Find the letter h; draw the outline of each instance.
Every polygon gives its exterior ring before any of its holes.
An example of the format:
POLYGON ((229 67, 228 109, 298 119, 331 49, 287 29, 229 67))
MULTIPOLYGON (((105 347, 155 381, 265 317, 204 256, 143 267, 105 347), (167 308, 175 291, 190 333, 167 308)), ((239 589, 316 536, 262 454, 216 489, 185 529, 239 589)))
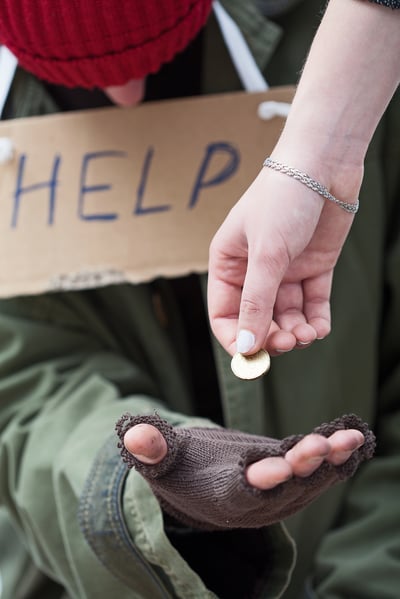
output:
POLYGON ((55 157, 51 174, 51 178, 47 181, 41 182, 24 187, 22 185, 25 167, 26 158, 27 158, 26 154, 22 154, 19 161, 18 168, 16 186, 14 197, 14 202, 12 214, 11 227, 16 228, 17 227, 21 198, 22 194, 30 193, 45 188, 49 188, 49 207, 47 224, 52 225, 54 221, 54 214, 56 194, 56 187, 58 183, 57 177, 61 161, 61 157, 57 155, 55 157))

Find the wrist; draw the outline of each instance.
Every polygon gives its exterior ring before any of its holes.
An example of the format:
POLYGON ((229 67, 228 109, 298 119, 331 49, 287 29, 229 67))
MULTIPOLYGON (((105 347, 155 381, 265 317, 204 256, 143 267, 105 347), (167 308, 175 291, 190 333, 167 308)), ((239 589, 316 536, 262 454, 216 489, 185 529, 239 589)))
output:
POLYGON ((322 184, 308 175, 308 174, 300 170, 274 160, 269 157, 264 161, 263 166, 284 174, 298 181, 325 199, 330 201, 337 205, 350 214, 355 214, 358 210, 359 204, 358 199, 353 202, 347 202, 336 197, 322 184))
POLYGON ((333 131, 332 127, 321 124, 315 119, 299 119, 295 117, 291 122, 288 120, 283 132, 271 155, 272 159, 303 171, 327 188, 329 192, 341 200, 351 202, 357 200, 363 176, 363 167, 365 155, 369 145, 364 139, 357 139, 337 131, 333 131))
POLYGON ((386 8, 374 4, 348 0, 331 0, 311 47, 283 133, 273 153, 272 158, 304 171, 327 187, 332 194, 346 201, 354 200, 358 195, 363 173, 364 158, 373 134, 380 119, 399 82, 400 73, 398 63, 400 47, 400 14, 394 15, 386 8))

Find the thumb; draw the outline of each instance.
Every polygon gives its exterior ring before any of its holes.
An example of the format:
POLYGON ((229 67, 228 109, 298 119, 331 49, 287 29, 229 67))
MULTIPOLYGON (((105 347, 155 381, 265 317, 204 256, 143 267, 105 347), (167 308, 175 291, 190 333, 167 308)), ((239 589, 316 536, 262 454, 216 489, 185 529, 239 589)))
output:
POLYGON ((156 464, 162 461, 166 455, 168 449, 166 441, 161 433, 155 426, 145 423, 141 423, 134 426, 127 431, 124 436, 124 444, 126 449, 138 460, 145 464, 156 464))
POLYGON ((279 267, 277 260, 273 266, 267 264, 265 259, 260 258, 256 259, 249 254, 248 264, 241 297, 236 343, 236 351, 245 354, 254 353, 264 346, 272 323, 273 313, 277 292, 287 265, 285 260, 285 267, 279 267))

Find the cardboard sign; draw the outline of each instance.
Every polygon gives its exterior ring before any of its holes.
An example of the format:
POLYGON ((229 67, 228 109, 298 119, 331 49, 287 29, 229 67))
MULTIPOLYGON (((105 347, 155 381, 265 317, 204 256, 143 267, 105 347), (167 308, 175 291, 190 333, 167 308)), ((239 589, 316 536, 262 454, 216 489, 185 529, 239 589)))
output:
POLYGON ((264 122, 256 114, 261 101, 291 102, 294 89, 286 87, 253 94, 243 92, 145 104, 134 108, 110 108, 12 120, 0 123, 0 137, 10 138, 15 149, 13 160, 0 165, 0 297, 37 293, 50 290, 85 288, 121 282, 141 282, 160 276, 175 276, 207 270, 209 243, 227 214, 260 170, 262 162, 272 149, 284 124, 280 116, 264 122))

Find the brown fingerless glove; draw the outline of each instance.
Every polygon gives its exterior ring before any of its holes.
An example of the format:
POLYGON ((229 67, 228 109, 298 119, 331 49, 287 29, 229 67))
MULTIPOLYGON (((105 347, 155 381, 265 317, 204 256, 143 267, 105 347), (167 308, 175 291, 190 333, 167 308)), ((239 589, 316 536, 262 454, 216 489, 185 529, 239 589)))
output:
POLYGON ((375 446, 375 437, 366 424, 354 415, 347 415, 316 428, 313 432, 328 437, 334 432, 341 429, 358 429, 364 434, 365 442, 343 465, 334 466, 325 462, 311 475, 305 478, 295 477, 271 490, 257 490, 247 483, 245 472, 248 465, 265 457, 282 456, 305 435, 291 436, 281 441, 222 428, 175 428, 157 416, 132 416, 126 413, 117 423, 116 428, 120 441, 121 456, 129 468, 135 467, 149 483, 164 510, 176 519, 189 526, 206 530, 218 530, 234 528, 260 528, 281 520, 300 510, 310 503, 332 485, 353 475, 362 461, 372 457, 375 446), (127 451, 122 442, 127 429, 140 423, 148 423, 158 428, 167 441, 168 454, 158 465, 143 464, 127 451))

